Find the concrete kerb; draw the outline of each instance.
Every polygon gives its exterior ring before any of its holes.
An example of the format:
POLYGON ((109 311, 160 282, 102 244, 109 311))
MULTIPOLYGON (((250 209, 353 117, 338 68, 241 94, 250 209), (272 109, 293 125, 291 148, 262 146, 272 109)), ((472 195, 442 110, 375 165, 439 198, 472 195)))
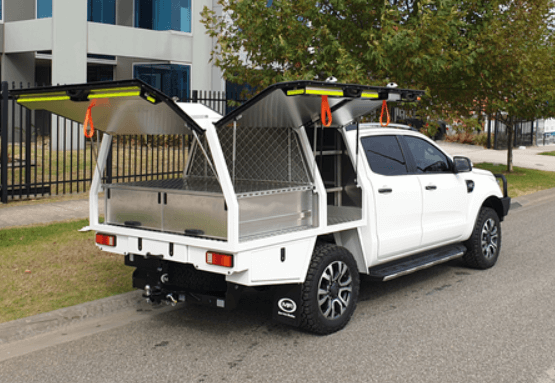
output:
POLYGON ((142 291, 137 290, 131 292, 101 299, 41 314, 0 324, 0 345, 9 343, 45 333, 88 319, 97 318, 108 315, 126 308, 141 308, 141 303, 145 300, 142 297, 142 291))

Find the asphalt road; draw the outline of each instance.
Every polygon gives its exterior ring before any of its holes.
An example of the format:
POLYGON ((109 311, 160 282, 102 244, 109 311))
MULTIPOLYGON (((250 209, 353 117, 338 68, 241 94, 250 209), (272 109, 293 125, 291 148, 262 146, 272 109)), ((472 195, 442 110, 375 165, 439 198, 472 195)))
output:
POLYGON ((497 265, 488 271, 469 270, 456 261, 385 283, 376 283, 363 280, 359 305, 350 323, 344 330, 326 337, 314 336, 271 322, 270 297, 263 293, 248 292, 237 310, 230 312, 188 305, 171 310, 123 313, 68 329, 0 347, 0 382, 271 382, 481 382, 510 382, 555 383, 555 234, 555 198, 547 198, 512 211, 503 224, 503 249, 497 265))

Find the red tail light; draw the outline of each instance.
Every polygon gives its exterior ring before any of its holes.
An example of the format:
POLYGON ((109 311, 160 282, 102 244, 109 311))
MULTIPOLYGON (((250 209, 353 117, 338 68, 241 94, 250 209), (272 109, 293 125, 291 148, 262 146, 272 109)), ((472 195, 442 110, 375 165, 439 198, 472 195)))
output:
POLYGON ((206 260, 207 264, 223 266, 224 267, 229 267, 229 268, 233 267, 233 256, 231 255, 224 254, 213 252, 207 252, 206 255, 206 260))
POLYGON ((108 246, 112 246, 112 247, 116 246, 116 236, 112 235, 109 235, 98 233, 96 235, 96 243, 102 245, 108 246))

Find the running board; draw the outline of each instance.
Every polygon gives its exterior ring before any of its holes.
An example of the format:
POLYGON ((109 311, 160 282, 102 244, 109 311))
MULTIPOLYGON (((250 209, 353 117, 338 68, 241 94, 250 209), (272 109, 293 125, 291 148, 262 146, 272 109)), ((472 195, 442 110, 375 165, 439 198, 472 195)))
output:
POLYGON ((369 273, 370 278, 381 281, 387 281, 442 263, 461 257, 466 253, 466 247, 461 244, 456 244, 428 251, 411 256, 407 258, 390 262, 370 268, 369 273))

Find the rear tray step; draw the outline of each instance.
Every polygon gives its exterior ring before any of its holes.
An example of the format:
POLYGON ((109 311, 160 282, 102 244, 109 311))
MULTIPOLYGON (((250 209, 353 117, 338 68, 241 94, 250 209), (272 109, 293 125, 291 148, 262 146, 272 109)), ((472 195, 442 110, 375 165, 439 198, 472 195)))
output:
POLYGON ((466 247, 461 244, 456 244, 428 251, 408 257, 404 259, 398 260, 370 268, 369 273, 370 278, 382 281, 387 281, 405 275, 449 261, 463 256, 466 251, 466 247))

